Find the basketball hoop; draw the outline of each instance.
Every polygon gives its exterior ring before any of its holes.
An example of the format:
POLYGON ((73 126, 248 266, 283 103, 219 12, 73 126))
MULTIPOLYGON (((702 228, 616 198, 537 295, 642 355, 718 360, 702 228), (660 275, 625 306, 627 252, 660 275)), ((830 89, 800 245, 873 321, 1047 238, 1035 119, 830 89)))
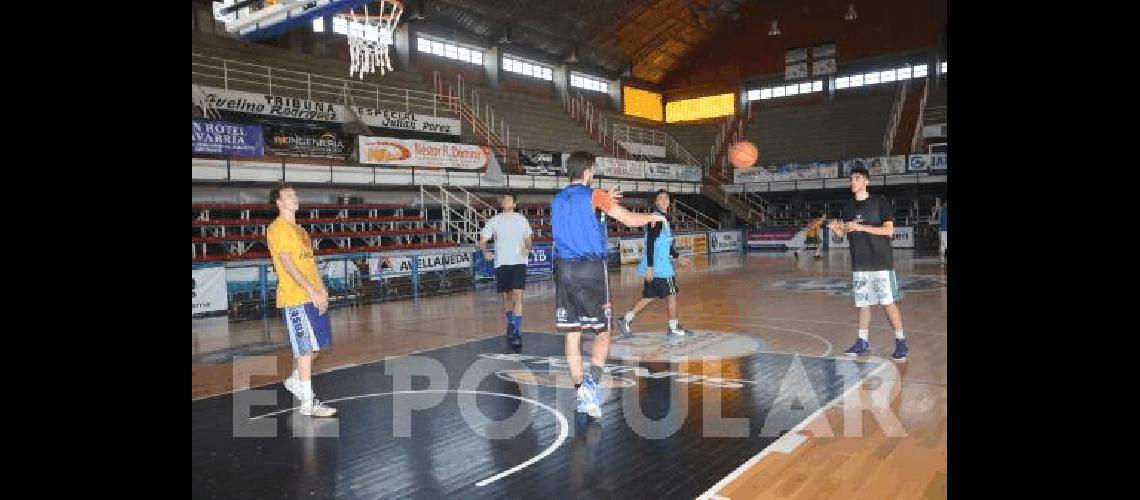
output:
POLYGON ((356 74, 363 80, 365 73, 372 73, 379 69, 381 75, 393 70, 387 47, 392 44, 394 30, 404 10, 403 3, 399 0, 380 0, 379 15, 369 15, 368 5, 365 3, 363 15, 358 15, 353 10, 345 14, 340 14, 333 18, 333 32, 342 32, 347 35, 350 52, 350 77, 356 74))

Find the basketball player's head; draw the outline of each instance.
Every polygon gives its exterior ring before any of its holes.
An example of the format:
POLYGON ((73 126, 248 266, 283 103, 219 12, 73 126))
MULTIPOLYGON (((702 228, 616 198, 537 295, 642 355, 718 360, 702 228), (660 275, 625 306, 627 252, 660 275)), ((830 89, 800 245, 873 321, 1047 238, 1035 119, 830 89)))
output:
POLYGON ((517 200, 515 194, 511 193, 504 193, 500 199, 501 205, 504 211, 512 211, 515 209, 517 200))
POLYGON ((671 202, 671 194, 665 189, 659 189, 655 195, 654 204, 657 209, 663 213, 667 213, 671 202))
POLYGON ((299 203, 297 195, 293 187, 286 183, 282 182, 276 185, 270 192, 270 203, 275 204, 279 213, 295 213, 299 207, 299 203))
POLYGON ((851 191, 857 194, 866 191, 869 181, 869 173, 867 169, 863 167, 856 167, 851 170, 849 178, 850 180, 851 191))
POLYGON ((566 168, 571 182, 582 180, 587 186, 592 180, 596 158, 593 154, 581 151, 577 151, 568 156, 566 168))

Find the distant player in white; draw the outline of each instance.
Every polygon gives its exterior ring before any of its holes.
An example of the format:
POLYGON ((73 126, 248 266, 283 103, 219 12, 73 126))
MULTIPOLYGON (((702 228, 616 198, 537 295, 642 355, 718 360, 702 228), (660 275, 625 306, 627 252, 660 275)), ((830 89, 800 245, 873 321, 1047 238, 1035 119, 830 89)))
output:
POLYGON ((507 325, 506 335, 511 346, 515 348, 521 348, 522 295, 526 282, 526 270, 533 233, 527 219, 522 215, 515 212, 516 197, 509 193, 501 196, 502 211, 490 219, 482 230, 479 245, 487 261, 493 261, 496 271, 497 292, 502 293, 507 325), (487 241, 494 239, 494 254, 487 251, 487 241))

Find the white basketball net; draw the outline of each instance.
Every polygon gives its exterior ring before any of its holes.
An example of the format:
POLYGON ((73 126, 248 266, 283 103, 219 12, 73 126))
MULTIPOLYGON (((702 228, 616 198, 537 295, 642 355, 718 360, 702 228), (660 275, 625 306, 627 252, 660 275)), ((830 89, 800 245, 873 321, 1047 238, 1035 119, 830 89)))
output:
POLYGON ((375 72, 378 67, 381 75, 393 70, 387 47, 393 43, 393 32, 403 12, 403 4, 396 0, 380 0, 380 11, 378 15, 369 16, 367 3, 364 7, 364 16, 357 16, 355 12, 333 18, 334 31, 346 30, 350 52, 350 77, 357 74, 362 80, 365 74, 375 72))

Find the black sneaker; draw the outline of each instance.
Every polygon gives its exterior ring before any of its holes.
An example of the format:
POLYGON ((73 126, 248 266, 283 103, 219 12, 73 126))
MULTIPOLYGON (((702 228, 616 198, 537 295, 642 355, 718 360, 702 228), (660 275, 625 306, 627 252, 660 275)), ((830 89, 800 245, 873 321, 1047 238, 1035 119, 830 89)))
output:
POLYGON ((899 362, 907 360, 906 359, 909 351, 908 346, 906 339, 896 339, 895 344, 895 349, 892 355, 892 359, 899 362))

